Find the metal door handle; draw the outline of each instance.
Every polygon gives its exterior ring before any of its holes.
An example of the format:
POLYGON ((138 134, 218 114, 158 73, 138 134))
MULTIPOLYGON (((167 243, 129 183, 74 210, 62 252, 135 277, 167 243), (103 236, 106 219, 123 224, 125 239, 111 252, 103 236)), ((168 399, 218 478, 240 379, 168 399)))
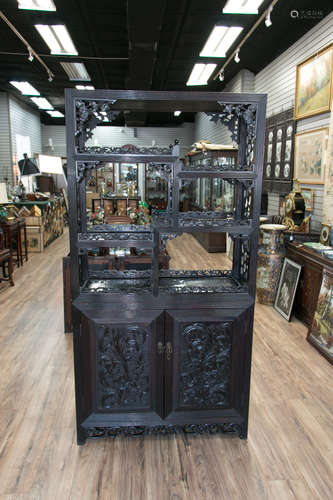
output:
POLYGON ((172 345, 171 342, 167 342, 166 346, 167 360, 170 360, 171 359, 172 351, 173 353, 172 349, 172 345))
POLYGON ((157 347, 158 354, 163 354, 165 350, 165 347, 162 342, 158 342, 157 347))

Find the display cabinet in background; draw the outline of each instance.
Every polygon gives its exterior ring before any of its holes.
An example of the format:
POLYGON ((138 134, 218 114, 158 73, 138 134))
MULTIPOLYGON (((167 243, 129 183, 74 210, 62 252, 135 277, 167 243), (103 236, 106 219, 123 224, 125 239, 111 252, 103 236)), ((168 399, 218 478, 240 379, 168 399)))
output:
POLYGON ((147 164, 145 167, 145 200, 151 208, 154 208, 159 210, 163 210, 167 209, 168 205, 168 181, 164 174, 163 165, 161 169, 156 164, 147 164))
POLYGON ((273 192, 283 195, 287 194, 292 190, 294 166, 294 148, 295 122, 293 119, 293 109, 289 109, 273 116, 267 119, 266 125, 265 142, 264 167, 263 172, 263 193, 273 192))

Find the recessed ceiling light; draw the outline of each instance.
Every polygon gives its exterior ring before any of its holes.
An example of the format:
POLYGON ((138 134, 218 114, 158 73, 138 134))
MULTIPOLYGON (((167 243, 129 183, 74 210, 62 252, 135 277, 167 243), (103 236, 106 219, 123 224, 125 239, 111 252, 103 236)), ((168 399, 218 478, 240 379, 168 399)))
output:
POLYGON ((228 0, 223 10, 223 14, 224 13, 253 14, 258 14, 258 8, 263 2, 263 0, 228 0))
POLYGON ((52 111, 46 111, 51 117, 56 118, 63 118, 64 116, 65 115, 60 112, 55 110, 50 110, 52 111))
POLYGON ((216 64, 206 64, 196 63, 193 68, 190 76, 186 84, 187 86, 198 85, 206 85, 208 81, 209 78, 215 69, 216 68, 216 64))
POLYGON ((18 8, 20 9, 31 10, 52 11, 56 11, 55 3, 51 0, 18 0, 18 8))
POLYGON ((203 49, 200 54, 201 57, 225 57, 227 51, 242 31, 244 29, 241 27, 237 27, 215 26, 210 35, 203 49))
POLYGON ((76 49, 65 25, 52 25, 36 24, 35 27, 51 50, 51 54, 58 55, 79 55, 76 49))
POLYGON ((76 85, 76 87, 75 85, 76 89, 81 90, 93 90, 95 89, 94 86, 87 85, 89 86, 81 85, 76 85))
POLYGON ((29 82, 23 81, 20 82, 16 81, 10 81, 9 83, 18 89, 23 95, 37 96, 41 95, 40 94, 29 82))
POLYGON ((83 63, 72 63, 60 62, 61 65, 69 77, 70 81, 90 81, 91 79, 83 63))
POLYGON ((178 111, 174 111, 174 116, 178 117, 178 115, 179 117, 182 111, 176 110, 178 111))
POLYGON ((33 97, 29 98, 41 109, 46 110, 53 110, 53 106, 49 103, 47 99, 42 97, 33 97))

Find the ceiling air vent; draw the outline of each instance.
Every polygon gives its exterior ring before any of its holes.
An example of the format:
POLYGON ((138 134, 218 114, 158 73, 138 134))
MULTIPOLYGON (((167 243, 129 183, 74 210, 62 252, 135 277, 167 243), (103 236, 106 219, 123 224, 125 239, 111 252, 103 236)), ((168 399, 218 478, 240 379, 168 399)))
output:
POLYGON ((60 62, 61 65, 71 81, 90 81, 91 79, 83 63, 72 63, 60 62))

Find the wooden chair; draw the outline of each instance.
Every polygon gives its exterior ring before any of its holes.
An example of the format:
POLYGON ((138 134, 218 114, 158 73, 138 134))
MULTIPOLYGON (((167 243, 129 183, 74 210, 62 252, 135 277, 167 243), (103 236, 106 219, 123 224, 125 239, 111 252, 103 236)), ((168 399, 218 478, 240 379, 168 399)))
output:
POLYGON ((2 278, 0 275, 0 282, 3 281, 9 281, 10 285, 14 287, 13 274, 13 268, 12 255, 9 249, 4 247, 4 236, 2 230, 0 226, 0 263, 2 266, 2 278), (8 273, 6 273, 6 264, 7 262, 8 273))

